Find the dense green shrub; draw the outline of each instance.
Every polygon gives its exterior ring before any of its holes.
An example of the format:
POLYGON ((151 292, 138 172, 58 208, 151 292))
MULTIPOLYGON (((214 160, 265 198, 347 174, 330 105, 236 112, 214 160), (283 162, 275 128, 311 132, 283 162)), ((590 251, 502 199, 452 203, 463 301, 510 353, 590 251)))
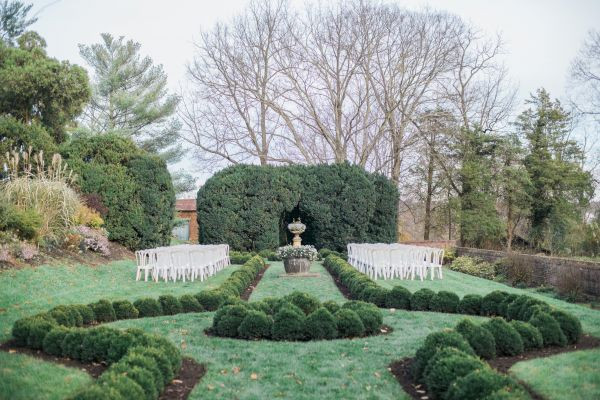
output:
POLYGON ((549 313, 559 324, 562 331, 566 337, 568 344, 574 344, 578 342, 582 334, 582 327, 579 319, 572 315, 566 312, 554 309, 549 313))
POLYGON ((551 311, 550 306, 546 303, 540 300, 533 298, 529 298, 521 305, 518 316, 518 319, 522 321, 528 321, 532 317, 535 312, 541 311, 549 313, 551 311))
POLYGON ((130 348, 134 346, 139 344, 139 337, 129 332, 115 331, 112 336, 111 341, 106 352, 106 359, 109 364, 119 361, 127 352, 130 348))
POLYGON ((235 251, 231 250, 229 254, 231 264, 238 265, 242 265, 252 258, 255 254, 250 252, 245 252, 235 251))
POLYGON ((238 336, 245 339, 258 339, 269 338, 271 335, 273 327, 273 319, 262 311, 250 310, 244 318, 238 328, 238 336))
POLYGON ((125 400, 116 388, 110 387, 102 386, 98 384, 94 384, 86 387, 76 394, 73 398, 73 400, 125 400))
POLYGON ((523 343, 524 350, 529 350, 538 349, 543 347, 543 338, 539 330, 534 326, 528 323, 522 321, 514 320, 509 323, 520 335, 523 343))
POLYGON ((471 372, 463 377, 461 377, 452 382, 446 394, 445 399, 450 400, 475 400, 482 399, 496 391, 501 389, 509 385, 516 386, 516 384, 508 377, 500 374, 488 368, 481 368, 471 372))
POLYGON ((110 367, 107 373, 113 372, 118 373, 125 374, 139 385, 144 390, 145 398, 148 400, 154 400, 158 398, 159 393, 152 373, 147 369, 136 366, 132 367, 123 362, 124 363, 118 362, 110 367))
POLYGON ((451 330, 444 330, 442 331, 432 333, 427 336, 423 345, 417 350, 412 368, 412 372, 415 379, 420 382, 422 381, 423 374, 428 362, 435 354, 438 350, 447 347, 453 347, 470 355, 476 355, 468 343, 458 332, 451 330))
POLYGON ((300 340, 304 338, 305 330, 304 328, 306 316, 301 312, 295 311, 289 307, 284 306, 275 314, 273 326, 272 337, 276 340, 300 340))
POLYGON ((553 345, 564 346, 567 344, 567 339, 556 319, 549 314, 544 312, 538 312, 533 315, 529 321, 529 323, 537 328, 543 337, 544 346, 549 346, 553 345))
POLYGON ((383 323, 383 316, 380 310, 373 304, 360 301, 349 301, 342 306, 342 309, 350 309, 357 313, 365 329, 365 334, 371 334, 378 333, 383 323))
POLYGON ((390 290, 388 291, 385 302, 385 306, 388 308, 402 309, 409 310, 410 308, 410 302, 411 294, 409 290, 401 286, 395 286, 390 290))
POLYGON ((477 355, 485 359, 493 359, 496 355, 496 346, 494 336, 486 329, 474 323, 468 319, 463 319, 454 329, 463 336, 467 341, 477 355))
POLYGON ((339 304, 334 301, 330 300, 329 300, 322 303, 322 307, 325 307, 332 315, 334 314, 341 308, 339 304))
POLYGON ((153 358, 157 366, 160 370, 163 377, 163 382, 165 386, 174 378, 174 371, 171 362, 167 356, 163 351, 159 349, 154 347, 137 346, 129 349, 126 355, 138 355, 153 358))
POLYGON ((111 303, 108 300, 102 299, 97 302, 89 304, 93 311, 97 322, 110 322, 116 320, 116 316, 115 311, 111 303))
POLYGON ((508 306, 520 296, 516 294, 508 294, 500 304, 497 311, 499 315, 505 318, 508 318, 508 306))
POLYGON ((73 306, 60 305, 55 307, 48 312, 53 319, 60 325, 70 327, 83 325, 83 319, 77 310, 77 308, 73 306))
POLYGON ((116 241, 132 249, 149 248, 169 244, 174 213, 175 195, 170 175, 163 160, 140 149, 129 139, 117 134, 78 137, 62 147, 61 152, 69 165, 79 177, 78 181, 81 191, 85 194, 98 194, 109 211, 104 219, 106 228, 109 233, 109 239, 116 241))
POLYGON ((162 295, 158 297, 164 315, 174 315, 182 312, 183 310, 181 305, 179 301, 175 296, 169 295, 162 295))
POLYGON ((302 309, 301 309, 297 306, 283 299, 279 299, 275 305, 274 306, 273 310, 273 314, 276 314, 285 308, 297 313, 305 315, 302 309))
POLYGON ((82 322, 84 325, 88 325, 95 321, 95 315, 93 309, 88 305, 79 304, 74 306, 82 317, 82 322))
POLYGON ((79 360, 81 357, 83 341, 87 335, 86 330, 77 328, 78 329, 71 329, 64 338, 61 346, 63 351, 63 355, 70 358, 79 360))
POLYGON ((503 319, 498 317, 495 317, 484 323, 482 326, 490 332, 493 336, 495 341, 497 354, 500 355, 512 356, 520 354, 523 352, 523 342, 517 330, 503 319))
POLYGON ((530 297, 526 295, 520 295, 508 304, 506 308, 506 312, 505 316, 506 316, 508 320, 515 320, 519 319, 519 314, 522 306, 530 297))
POLYGON ((42 226, 42 220, 39 213, 33 208, 21 210, 9 203, 4 203, 0 204, 0 231, 5 232, 13 232, 19 239, 28 240, 34 239, 37 235, 38 231, 42 226))
POLYGON ((98 327, 100 328, 88 329, 82 344, 81 360, 86 361, 94 361, 98 362, 107 360, 108 356, 108 351, 112 342, 117 334, 114 330, 103 327, 98 327))
POLYGON ((195 297, 203 308, 208 311, 214 311, 218 309, 222 305, 225 300, 227 296, 222 292, 218 290, 211 290, 207 291, 203 291, 198 293, 194 295, 195 297))
POLYGON ((337 251, 344 251, 348 238, 358 241, 372 241, 387 242, 394 241, 396 236, 394 220, 397 210, 397 189, 385 178, 368 173, 359 167, 348 164, 296 166, 283 167, 238 165, 224 169, 211 177, 199 190, 197 196, 197 205, 200 243, 228 243, 235 250, 257 250, 272 249, 287 241, 287 231, 283 228, 292 216, 292 212, 297 213, 310 228, 303 235, 303 242, 321 248, 325 247, 337 251), (337 221, 334 227, 330 221, 337 221), (249 203, 246 198, 254 198, 249 203))
POLYGON ((284 297, 283 299, 297 306, 307 315, 313 312, 320 307, 320 303, 318 299, 311 295, 304 292, 294 291, 294 292, 284 297))
POLYGON ((240 305, 227 305, 220 308, 213 321, 213 327, 217 335, 228 337, 236 337, 238 334, 238 328, 248 313, 249 311, 247 307, 240 305))
POLYGON ((364 335, 365 331, 364 325, 361 319, 358 314, 350 309, 346 308, 341 308, 335 315, 336 323, 340 337, 358 337, 364 335))
POLYGON ((424 381, 433 398, 442 398, 452 382, 458 378, 466 375, 475 370, 484 368, 485 364, 477 358, 469 355, 459 350, 451 348, 446 348, 438 351, 432 358, 428 364, 424 373, 424 381), (436 356, 441 353, 440 357, 436 356))
POLYGON ((139 367, 149 371, 152 375, 154 383, 158 392, 161 392, 164 386, 164 378, 160 369, 157 363, 153 357, 137 354, 128 354, 119 361, 119 364, 123 364, 129 367, 139 367))
POLYGON ((54 328, 47 333, 43 341, 43 349, 45 353, 59 357, 63 355, 62 344, 65 337, 70 332, 68 328, 59 326, 54 328))
POLYGON ((27 340, 27 346, 33 349, 42 349, 44 340, 47 334, 53 329, 57 326, 56 322, 46 319, 33 319, 29 328, 29 334, 27 340))
POLYGON ((116 390, 123 399, 140 400, 145 400, 145 393, 141 386, 134 380, 130 378, 125 374, 121 374, 114 372, 109 372, 101 375, 98 380, 97 383, 102 389, 107 391, 112 390, 116 390))
POLYGON ((530 396, 525 389, 514 384, 510 384, 500 389, 499 389, 484 397, 483 400, 531 400, 530 396))
POLYGON ((472 294, 466 294, 460 301, 458 305, 458 312, 460 313, 474 315, 480 315, 481 311, 481 306, 482 298, 480 295, 472 294))
POLYGON ((415 291, 411 296, 410 302, 411 310, 418 311, 424 311, 429 310, 431 300, 436 293, 431 290, 426 288, 422 288, 422 289, 415 291))
POLYGON ((429 306, 429 310, 433 311, 449 313, 456 313, 460 299, 459 296, 452 292, 446 291, 440 291, 430 298, 429 306))
POLYGON ((499 311, 499 307, 502 302, 508 295, 508 293, 501 291, 496 290, 486 295, 482 298, 481 311, 482 315, 495 316, 500 315, 499 311))
POLYGON ((164 337, 156 335, 152 335, 144 334, 143 337, 145 340, 138 343, 145 346, 157 348, 162 350, 163 352, 169 359, 173 368, 174 373, 177 374, 181 367, 182 363, 182 358, 180 350, 170 341, 164 337))
POLYGON ((142 318, 149 317, 153 317, 163 315, 162 307, 158 300, 151 298, 142 298, 142 299, 135 300, 133 304, 139 312, 139 317, 142 318))
POLYGON ((179 299, 179 303, 181 304, 182 310, 182 311, 186 313, 195 312, 201 312, 204 310, 202 306, 197 299, 197 298, 192 295, 182 295, 179 299))
POLYGON ((138 317, 139 313, 137 309, 130 301, 124 300, 119 300, 112 303, 114 311, 115 311, 116 319, 120 320, 123 319, 133 319, 138 317))
POLYGON ((343 259, 343 260, 347 261, 347 256, 343 253, 325 248, 321 248, 318 252, 319 259, 323 260, 332 254, 343 259))
POLYGON ((369 287, 364 290, 363 291, 360 299, 374 304, 378 307, 385 307, 390 290, 384 288, 379 286, 372 286, 374 287, 369 287))
POLYGON ((487 279, 493 279, 495 275, 495 269, 493 265, 487 262, 476 259, 466 256, 463 256, 455 258, 449 267, 451 270, 456 271, 475 276, 487 279))
POLYGON ((336 338, 338 335, 336 320, 330 311, 326 307, 321 307, 306 317, 305 327, 306 337, 313 340, 332 339, 336 338))

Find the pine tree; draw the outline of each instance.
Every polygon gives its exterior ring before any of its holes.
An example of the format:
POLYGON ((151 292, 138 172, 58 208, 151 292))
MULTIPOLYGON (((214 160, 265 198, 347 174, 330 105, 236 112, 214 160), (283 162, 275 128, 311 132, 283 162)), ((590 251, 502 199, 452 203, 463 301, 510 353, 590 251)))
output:
POLYGON ((24 4, 23 2, 16 0, 11 1, 5 0, 0 3, 0 41, 13 47, 16 43, 16 39, 26 31, 28 27, 37 21, 37 18, 28 18, 28 15, 32 7, 32 4, 24 4))

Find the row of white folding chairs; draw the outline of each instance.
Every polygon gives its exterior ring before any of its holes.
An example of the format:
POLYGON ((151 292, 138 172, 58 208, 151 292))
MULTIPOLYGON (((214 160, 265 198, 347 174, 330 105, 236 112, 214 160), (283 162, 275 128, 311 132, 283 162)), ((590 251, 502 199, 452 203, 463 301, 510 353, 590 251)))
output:
POLYGON ((136 280, 141 280, 142 271, 147 282, 149 273, 153 280, 157 281, 160 279, 177 281, 178 279, 195 281, 193 280, 197 279, 203 280, 215 274, 226 266, 230 264, 229 253, 229 246, 225 244, 218 245, 181 245, 149 249, 136 251, 136 259, 137 265, 136 280))
POLYGON ((363 244, 351 243, 347 245, 348 253, 348 262, 360 271, 368 275, 373 279, 377 279, 381 277, 384 279, 392 279, 396 278, 403 279, 414 279, 417 275, 422 281, 429 273, 433 281, 437 271, 438 278, 443 279, 442 269, 442 265, 444 250, 442 249, 421 246, 407 245, 394 243, 392 244, 363 244))

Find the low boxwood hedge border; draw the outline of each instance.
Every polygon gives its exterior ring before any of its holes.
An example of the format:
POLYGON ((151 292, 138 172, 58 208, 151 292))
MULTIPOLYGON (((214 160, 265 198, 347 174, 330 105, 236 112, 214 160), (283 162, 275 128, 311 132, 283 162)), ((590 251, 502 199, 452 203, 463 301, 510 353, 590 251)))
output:
POLYGON ((383 316, 380 310, 373 304, 361 301, 349 301, 341 305, 331 301, 321 303, 318 299, 307 293, 296 291, 288 295, 280 298, 268 298, 255 302, 246 302, 242 301, 232 302, 219 308, 215 314, 212 327, 206 332, 217 336, 253 340, 296 341, 324 340, 361 337, 390 332, 389 328, 383 326, 383 316))
POLYGON ((416 382, 425 383, 436 398, 455 399, 475 399, 499 396, 509 392, 515 398, 530 398, 525 389, 511 378, 494 371, 486 364, 476 364, 479 359, 489 359, 499 356, 516 356, 531 348, 566 345, 577 343, 582 333, 581 322, 574 315, 551 307, 548 303, 526 295, 516 295, 501 291, 494 291, 484 296, 466 295, 461 299, 454 293, 446 291, 434 292, 428 289, 421 289, 412 293, 402 286, 387 289, 379 286, 366 275, 357 270, 340 257, 329 255, 324 262, 324 266, 344 286, 352 299, 373 303, 379 307, 396 308, 409 310, 459 313, 492 317, 488 322, 478 325, 469 320, 460 321, 455 330, 446 330, 432 333, 426 337, 425 342, 417 351, 413 365, 413 376, 416 382), (451 347, 456 351, 447 351, 451 347))
POLYGON ((181 366, 181 353, 177 347, 161 336, 147 334, 138 329, 119 330, 107 327, 85 328, 91 325, 123 319, 177 314, 182 312, 213 311, 225 304, 238 302, 240 296, 266 265, 260 256, 254 256, 245 262, 242 267, 231 274, 218 288, 193 295, 184 295, 179 298, 166 294, 156 299, 149 298, 139 299, 132 303, 126 300, 111 302, 104 299, 85 305, 59 305, 46 312, 19 319, 13 324, 12 335, 16 345, 46 352, 51 355, 67 357, 85 362, 105 362, 110 366, 95 383, 73 396, 76 400, 99 399, 157 399, 166 384, 179 373, 181 366))

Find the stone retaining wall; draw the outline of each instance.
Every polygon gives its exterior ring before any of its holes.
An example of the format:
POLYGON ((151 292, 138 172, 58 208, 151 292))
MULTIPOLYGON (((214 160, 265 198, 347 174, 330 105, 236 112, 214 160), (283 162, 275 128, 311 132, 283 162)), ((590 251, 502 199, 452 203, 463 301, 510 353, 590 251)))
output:
POLYGON ((421 241, 405 241, 399 242, 402 244, 422 246, 438 248, 443 248, 456 247, 458 241, 454 240, 441 240, 427 241, 423 240, 421 241))
POLYGON ((597 297, 600 296, 600 263, 594 262, 580 261, 564 258, 513 253, 509 254, 502 251, 486 250, 473 248, 457 247, 457 255, 475 257, 482 259, 489 262, 494 262, 500 259, 509 257, 521 266, 531 268, 532 274, 532 283, 535 285, 546 285, 558 287, 566 281, 571 280, 576 280, 585 294, 597 297))

